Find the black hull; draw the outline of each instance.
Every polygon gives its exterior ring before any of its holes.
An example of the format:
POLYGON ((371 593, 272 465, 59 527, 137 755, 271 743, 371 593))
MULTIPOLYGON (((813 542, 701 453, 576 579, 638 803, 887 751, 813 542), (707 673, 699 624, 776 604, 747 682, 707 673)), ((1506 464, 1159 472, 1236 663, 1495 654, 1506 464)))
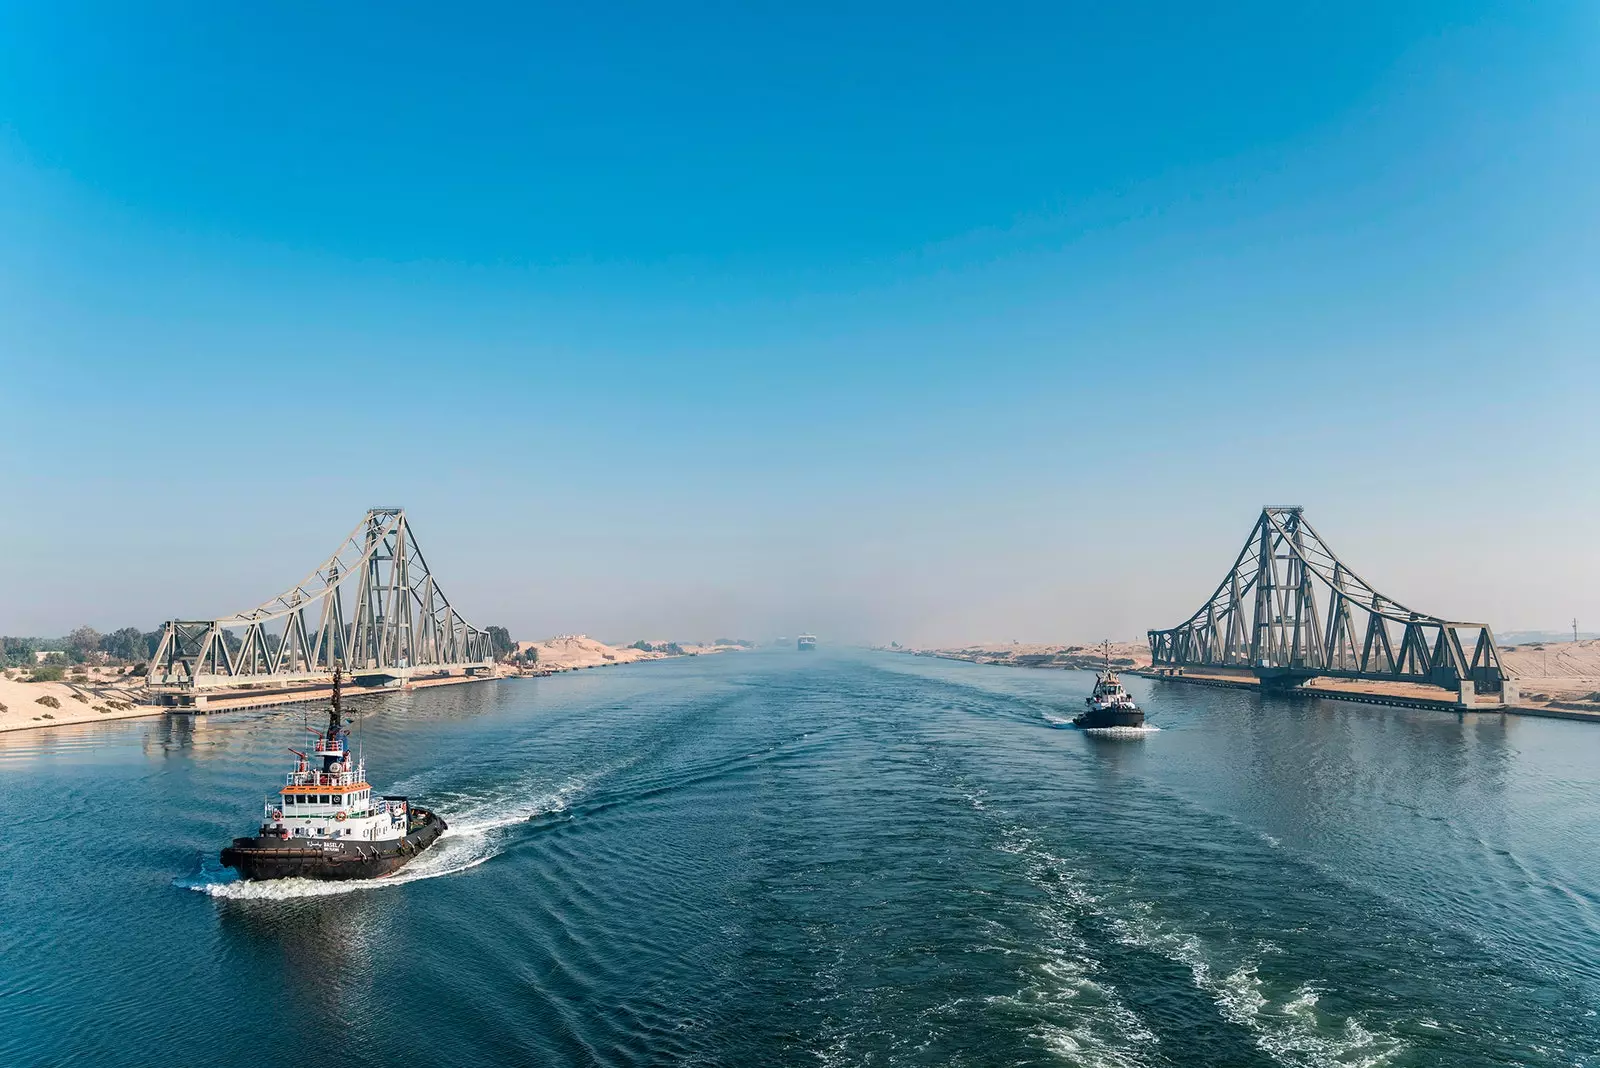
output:
POLYGON ((325 880, 372 879, 392 874, 434 843, 448 826, 444 820, 428 810, 413 809, 412 829, 402 838, 375 844, 343 840, 267 837, 235 838, 232 845, 221 850, 221 864, 236 869, 244 879, 261 880, 295 877, 325 880))
POLYGON ((1142 710, 1136 709, 1115 709, 1093 710, 1082 713, 1073 720, 1074 724, 1081 729, 1099 729, 1115 727, 1143 727, 1146 720, 1142 710))

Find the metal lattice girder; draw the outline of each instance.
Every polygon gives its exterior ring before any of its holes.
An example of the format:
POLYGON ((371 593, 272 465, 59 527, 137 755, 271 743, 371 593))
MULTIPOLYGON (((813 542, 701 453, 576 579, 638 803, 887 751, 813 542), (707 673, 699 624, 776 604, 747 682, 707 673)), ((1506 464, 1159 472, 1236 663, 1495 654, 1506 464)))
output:
POLYGON ((340 669, 351 674, 403 677, 418 669, 490 667, 493 657, 488 635, 467 623, 446 599, 415 540, 402 508, 372 509, 337 551, 294 587, 248 611, 211 621, 168 621, 146 679, 152 684, 203 686, 316 678, 340 669), (347 590, 353 612, 346 617, 347 590))
POLYGON ((1280 674, 1424 682, 1452 688, 1469 679, 1480 692, 1498 692, 1504 679, 1492 632, 1486 624, 1449 621, 1414 611, 1379 592, 1334 555, 1297 507, 1266 507, 1231 569, 1202 608, 1175 628, 1148 632, 1153 662, 1158 667, 1239 667, 1280 674), (1473 655, 1467 658, 1462 633, 1473 637, 1473 655))

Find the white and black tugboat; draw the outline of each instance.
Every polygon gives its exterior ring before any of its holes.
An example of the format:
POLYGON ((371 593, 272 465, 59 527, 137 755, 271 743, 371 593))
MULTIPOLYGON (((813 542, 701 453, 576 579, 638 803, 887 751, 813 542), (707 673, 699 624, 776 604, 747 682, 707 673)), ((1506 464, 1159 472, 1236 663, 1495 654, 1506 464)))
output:
POLYGON ((352 759, 348 733, 341 720, 340 675, 335 673, 327 731, 318 733, 311 753, 290 749, 299 759, 277 796, 267 798, 263 823, 257 836, 236 838, 221 853, 221 864, 235 869, 246 879, 304 878, 334 880, 373 878, 391 874, 435 842, 447 826, 442 818, 400 796, 373 796, 361 758, 352 759))
POLYGON ((1093 692, 1086 700, 1087 709, 1074 718, 1073 723, 1081 729, 1114 732, 1144 727, 1145 715, 1122 686, 1111 666, 1109 646, 1107 641, 1105 670, 1098 674, 1093 692))

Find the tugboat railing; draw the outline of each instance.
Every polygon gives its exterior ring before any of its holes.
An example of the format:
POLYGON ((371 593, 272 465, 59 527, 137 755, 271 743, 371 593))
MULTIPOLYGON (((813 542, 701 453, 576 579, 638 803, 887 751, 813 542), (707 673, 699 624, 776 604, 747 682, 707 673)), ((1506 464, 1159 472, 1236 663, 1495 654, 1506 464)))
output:
POLYGON ((364 782, 364 769, 358 769, 354 771, 334 773, 318 772, 288 772, 285 777, 285 784, 291 786, 318 786, 341 787, 355 786, 364 782))

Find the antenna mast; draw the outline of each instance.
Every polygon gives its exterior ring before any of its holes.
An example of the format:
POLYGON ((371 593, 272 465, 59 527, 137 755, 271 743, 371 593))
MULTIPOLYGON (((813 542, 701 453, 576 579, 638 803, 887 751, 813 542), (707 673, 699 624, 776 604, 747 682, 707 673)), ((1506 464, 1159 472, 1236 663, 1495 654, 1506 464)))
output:
POLYGON ((330 707, 329 730, 328 736, 330 743, 336 738, 341 725, 342 714, 341 699, 341 671, 336 666, 333 678, 333 684, 330 707))

